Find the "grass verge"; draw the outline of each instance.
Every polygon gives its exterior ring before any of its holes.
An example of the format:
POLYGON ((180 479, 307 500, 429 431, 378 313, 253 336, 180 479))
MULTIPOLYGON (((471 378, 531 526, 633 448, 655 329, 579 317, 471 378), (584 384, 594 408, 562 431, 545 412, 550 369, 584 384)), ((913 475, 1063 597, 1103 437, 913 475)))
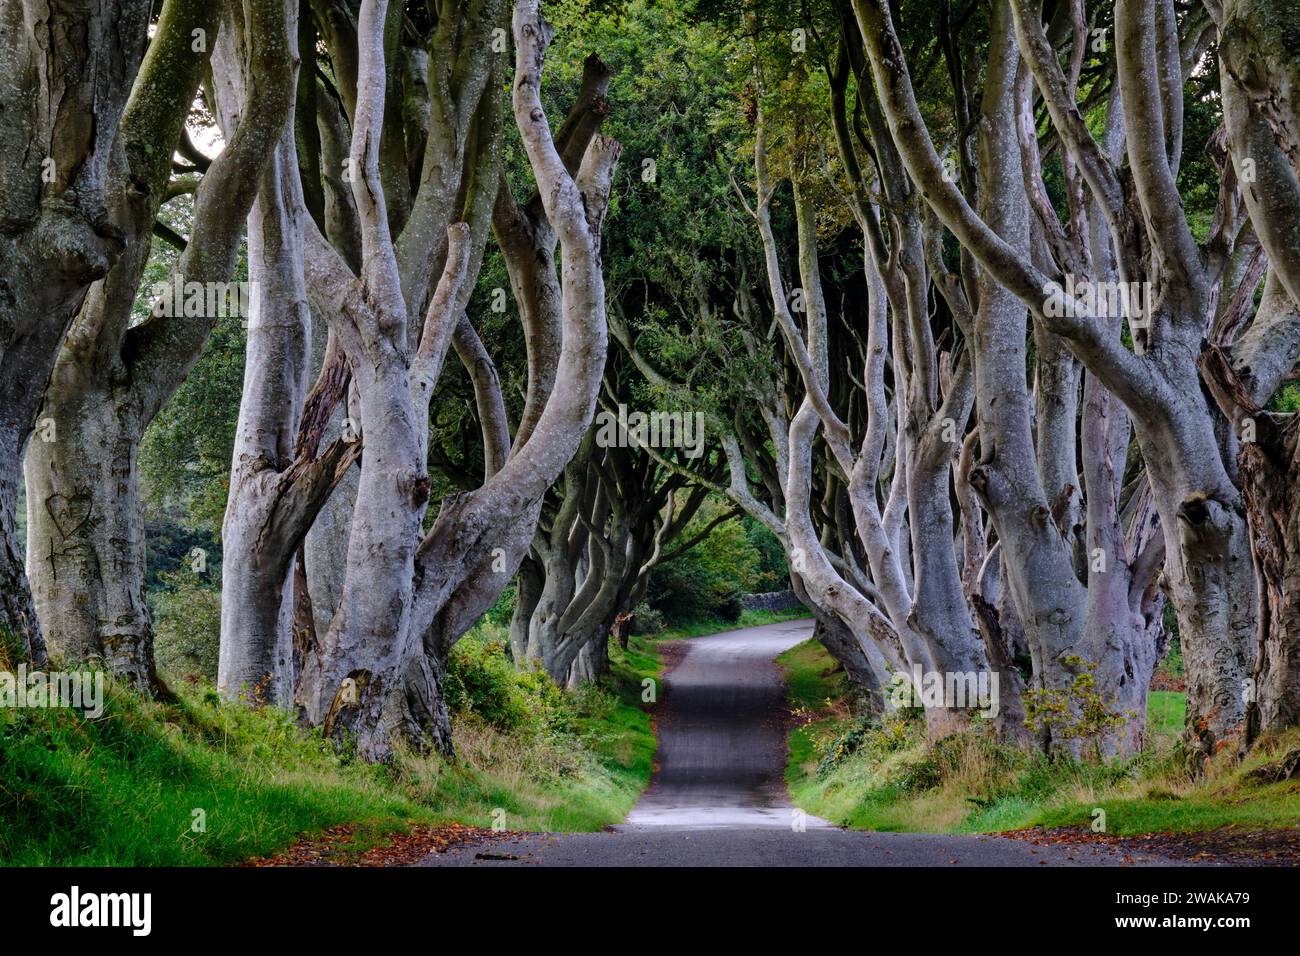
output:
POLYGON ((354 828, 349 851, 361 851, 415 825, 453 821, 485 827, 501 818, 510 830, 595 830, 622 819, 650 779, 655 743, 648 716, 639 703, 641 680, 660 671, 653 643, 634 637, 626 653, 613 645, 613 677, 604 684, 567 694, 538 674, 516 672, 505 657, 499 633, 476 631, 457 645, 447 683, 456 713, 456 758, 403 753, 389 766, 375 767, 352 760, 274 709, 252 711, 222 703, 211 689, 184 689, 177 704, 162 704, 106 685, 105 714, 95 721, 65 709, 0 709, 0 865, 213 865, 271 855, 299 839, 345 823, 354 828))
POLYGON ((1103 809, 1107 833, 1117 836, 1204 831, 1227 826, 1259 829, 1293 827, 1300 821, 1300 780, 1288 777, 1300 760, 1300 730, 1262 743, 1240 762, 1227 752, 1214 760, 1205 774, 1192 778, 1177 744, 1185 712, 1185 695, 1167 691, 1152 692, 1148 713, 1147 749, 1131 759, 1102 763, 1055 759, 1005 746, 978 729, 927 742, 922 722, 914 716, 871 721, 855 715, 847 682, 823 647, 810 640, 781 656, 791 706, 797 718, 790 734, 787 779, 796 806, 841 825, 871 830, 937 832, 994 832, 1030 827, 1089 826, 1103 809))

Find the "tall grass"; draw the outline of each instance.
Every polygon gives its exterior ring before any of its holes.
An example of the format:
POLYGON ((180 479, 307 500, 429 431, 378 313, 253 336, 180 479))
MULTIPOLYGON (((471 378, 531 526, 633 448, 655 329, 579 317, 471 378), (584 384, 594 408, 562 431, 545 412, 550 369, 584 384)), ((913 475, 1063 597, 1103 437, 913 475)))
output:
POLYGON ((1031 826, 1090 826, 1103 809, 1107 832, 1120 835, 1164 831, 1202 830, 1231 824, 1255 827, 1295 826, 1300 819, 1300 782, 1275 779, 1275 769, 1300 750, 1300 730, 1263 743, 1240 762, 1230 751, 1219 755, 1202 774, 1192 775, 1178 741, 1186 706, 1183 694, 1154 691, 1149 706, 1146 750, 1123 760, 1090 762, 1009 747, 994 740, 987 725, 930 742, 918 712, 875 721, 846 711, 843 684, 826 652, 810 641, 782 656, 793 706, 804 709, 808 718, 791 732, 787 780, 797 806, 839 824, 865 829, 934 832, 991 832, 1031 826), (828 698, 832 706, 808 707, 820 697, 828 698))
POLYGON ((614 648, 614 680, 572 695, 509 667, 493 634, 478 632, 457 650, 450 677, 478 687, 481 700, 505 701, 519 711, 476 711, 472 700, 461 698, 455 726, 456 759, 402 752, 389 767, 361 764, 274 709, 251 710, 222 703, 211 689, 182 689, 175 703, 151 701, 107 684, 104 716, 93 721, 67 710, 8 709, 0 712, 0 863, 11 865, 200 865, 229 863, 272 854, 304 835, 346 822, 374 835, 401 830, 415 823, 460 822, 488 826, 504 809, 508 829, 594 830, 623 818, 649 780, 654 744, 648 717, 637 704, 640 679, 659 668, 652 646, 636 640, 626 654, 614 648))

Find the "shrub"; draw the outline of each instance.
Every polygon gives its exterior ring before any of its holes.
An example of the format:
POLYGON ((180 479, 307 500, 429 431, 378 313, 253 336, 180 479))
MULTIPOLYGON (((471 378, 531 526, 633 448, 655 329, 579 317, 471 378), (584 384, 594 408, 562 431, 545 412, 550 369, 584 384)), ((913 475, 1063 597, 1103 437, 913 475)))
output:
POLYGON ((784 550, 780 542, 768 527, 747 515, 742 522, 748 541, 758 553, 758 562, 755 577, 749 589, 752 592, 763 592, 779 590, 789 586, 789 569, 784 550))
POLYGON ((1134 716, 1131 712, 1112 711, 1114 700, 1106 700, 1096 688, 1096 664, 1075 655, 1068 655, 1061 660, 1075 672, 1071 684, 1064 689, 1040 688, 1028 690, 1024 693, 1025 725, 1036 733, 1049 729, 1056 739, 1092 741, 1099 753, 1101 740, 1108 734, 1118 729, 1134 716))
POLYGON ((454 712, 471 713, 484 723, 498 730, 540 735, 565 733, 572 730, 574 712, 564 693, 543 671, 518 671, 507 655, 505 640, 497 638, 468 638, 457 643, 450 657, 445 686, 448 707, 454 712))
POLYGON ((654 635, 663 632, 667 626, 664 616, 657 610, 644 602, 637 606, 633 613, 633 633, 640 635, 654 635))
POLYGON ((897 770, 893 781, 902 793, 914 795, 938 788, 943 782, 944 777, 942 765, 933 753, 928 753, 920 758, 906 762, 897 770))
POLYGON ((739 591, 731 591, 721 598, 714 608, 716 614, 722 621, 734 622, 739 620, 744 609, 743 604, 743 594, 739 591))
POLYGON ((213 683, 216 679, 219 654, 221 599, 219 583, 187 571, 163 572, 161 576, 163 587, 153 594, 153 608, 156 658, 159 669, 168 675, 195 680, 200 678, 213 683))
POLYGON ((517 597, 516 584, 512 581, 506 588, 494 604, 484 614, 481 620, 487 624, 498 627, 508 627, 514 614, 517 597))
POLYGON ((1167 653, 1160 663, 1158 670, 1172 678, 1179 679, 1184 676, 1184 663, 1180 641, 1175 638, 1170 640, 1167 653))
MULTIPOLYGON (((728 521, 715 527, 704 541, 674 561, 655 568, 652 572, 647 602, 673 624, 687 624, 709 619, 738 620, 743 609, 742 598, 761 581, 760 572, 762 556, 738 521, 728 521)), ((703 509, 683 534, 689 536, 698 531, 698 525, 715 517, 719 506, 703 509)))
POLYGON ((907 715, 890 717, 883 719, 863 714, 851 720, 840 733, 825 743, 817 771, 818 777, 824 779, 849 758, 860 751, 878 758, 905 748, 913 742, 912 722, 907 715))
POLYGON ((608 721, 613 717, 619 706, 619 699, 613 692, 599 683, 592 681, 586 681, 570 694, 569 701, 575 713, 582 718, 595 721, 608 721))

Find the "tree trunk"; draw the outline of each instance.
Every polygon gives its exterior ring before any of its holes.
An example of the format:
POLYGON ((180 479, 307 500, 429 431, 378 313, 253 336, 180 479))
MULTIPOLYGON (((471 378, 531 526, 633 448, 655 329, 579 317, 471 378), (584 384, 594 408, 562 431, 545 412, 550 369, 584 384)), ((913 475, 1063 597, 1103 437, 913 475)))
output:
POLYGON ((140 0, 98 5, 50 4, 14 1, 0 9, 0 198, 0 448, 0 579, 0 629, 17 654, 41 662, 45 647, 16 536, 16 514, 22 459, 65 335, 92 284, 107 274, 127 243, 108 211, 113 171, 122 158, 115 137, 146 43, 150 3, 140 0))
POLYGON ((502 549, 498 542, 515 534, 569 458, 590 424, 606 352, 603 281, 600 264, 600 231, 619 145, 599 136, 589 144, 575 182, 557 150, 540 104, 541 69, 552 32, 530 0, 517 3, 514 22, 517 49, 514 111, 546 211, 564 251, 563 294, 564 345, 552 393, 531 439, 476 492, 446 497, 431 530, 419 537, 430 484, 426 463, 428 400, 463 311, 456 303, 473 233, 464 223, 450 225, 448 249, 460 243, 466 254, 452 283, 452 253, 418 335, 388 225, 379 167, 379 140, 385 85, 382 33, 386 4, 381 0, 364 0, 358 23, 358 91, 351 150, 354 198, 363 228, 361 275, 357 278, 318 232, 309 232, 308 287, 352 361, 364 452, 350 531, 341 606, 319 646, 306 660, 298 698, 305 717, 332 737, 353 739, 363 758, 387 760, 398 737, 427 741, 433 716, 443 710, 435 671, 453 642, 507 582, 491 571, 494 545, 518 562, 525 546, 502 549))
POLYGON ((248 23, 229 21, 217 38, 218 7, 172 0, 166 7, 121 121, 120 140, 126 160, 118 175, 131 183, 113 192, 115 218, 124 225, 129 246, 108 275, 91 289, 59 355, 42 412, 54 438, 29 444, 29 567, 39 610, 50 626, 53 649, 76 659, 100 657, 115 674, 141 689, 156 686, 151 626, 144 598, 146 554, 136 468, 139 444, 147 425, 193 365, 219 315, 193 316, 181 301, 155 309, 145 322, 133 325, 133 308, 150 250, 149 235, 171 172, 171 150, 157 146, 177 142, 210 48, 216 43, 233 52, 236 34, 260 46, 250 63, 260 79, 249 102, 243 99, 242 59, 230 54, 219 90, 221 120, 230 144, 207 171, 196 195, 194 229, 173 278, 200 285, 227 282, 234 270, 243 214, 254 198, 258 173, 271 148, 266 127, 285 114, 292 77, 284 46, 274 44, 287 30, 286 0, 258 0, 249 7, 248 23), (191 48, 200 33, 207 39, 201 52, 191 48))
POLYGON ((24 569, 24 549, 16 528, 17 497, 22 484, 19 464, 22 460, 22 446, 10 430, 3 435, 4 443, 0 452, 0 615, 0 651, 7 666, 15 666, 20 659, 42 666, 46 663, 46 650, 32 595, 24 569))
POLYGON ((867 702, 867 712, 875 716, 883 714, 885 710, 885 692, 860 644, 852 632, 835 617, 818 615, 814 636, 843 669, 857 691, 867 702))
POLYGON ((1246 695, 1246 743, 1250 743, 1263 734, 1277 733, 1300 723, 1300 507, 1295 498, 1300 484, 1300 419, 1294 416, 1280 425, 1265 415, 1258 416, 1256 441, 1243 445, 1242 476, 1251 530, 1251 540, 1260 590, 1259 631, 1252 692, 1246 695))
POLYGON ((298 181, 293 125, 289 120, 270 164, 262 175, 262 187, 250 213, 248 233, 249 277, 260 293, 248 327, 244 377, 226 513, 222 527, 223 552, 222 611, 218 688, 228 697, 286 707, 291 703, 295 683, 293 641, 293 589, 289 587, 297 549, 306 530, 307 514, 296 521, 282 512, 294 510, 286 498, 294 491, 285 474, 294 458, 295 440, 305 397, 311 342, 311 323, 302 271, 303 248, 301 216, 306 214, 298 181))
POLYGON ((70 661, 97 660, 129 685, 146 691, 156 684, 149 612, 145 600, 145 532, 135 468, 140 436, 138 409, 128 389, 106 389, 85 366, 60 363, 47 394, 44 413, 56 430, 57 440, 45 441, 38 435, 29 446, 26 461, 28 516, 27 538, 28 568, 38 612, 53 650, 70 661))
POLYGON ((609 633, 603 627, 600 632, 582 645, 570 668, 566 684, 571 689, 576 689, 583 683, 600 681, 610 674, 610 660, 608 650, 609 633))

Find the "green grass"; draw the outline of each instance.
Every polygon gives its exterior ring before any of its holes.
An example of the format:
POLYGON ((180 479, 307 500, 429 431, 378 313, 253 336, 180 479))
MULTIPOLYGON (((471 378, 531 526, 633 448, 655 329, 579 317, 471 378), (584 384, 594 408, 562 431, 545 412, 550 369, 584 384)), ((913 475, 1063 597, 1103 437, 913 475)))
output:
POLYGON ((1146 795, 1126 797, 1103 793, 1094 800, 1040 809, 1026 825, 1057 826, 1083 825, 1090 822, 1095 808, 1105 809, 1108 832, 1117 835, 1131 835, 1158 832, 1194 832, 1229 826, 1248 829, 1295 828, 1300 821, 1300 790, 1292 784, 1248 785, 1238 781, 1228 785, 1223 783, 1184 794, 1155 787, 1146 795))
POLYGON ((1147 731, 1148 735, 1172 744, 1181 734, 1185 725, 1186 705, 1186 693, 1172 691, 1150 691, 1148 701, 1147 731))
POLYGON ((783 671, 787 688, 787 698, 794 711, 816 711, 838 702, 849 692, 850 686, 846 676, 818 641, 810 639, 783 653, 778 659, 783 671))
MULTIPOLYGON (((506 810, 505 825, 512 829, 594 830, 623 818, 650 779, 655 743, 648 716, 639 703, 640 681, 659 672, 654 645, 634 637, 627 653, 613 647, 614 676, 607 686, 570 694, 542 685, 534 674, 488 674, 491 680, 511 682, 497 697, 523 699, 529 717, 514 723, 498 714, 461 710, 456 719, 457 758, 450 761, 431 755, 400 754, 391 766, 375 767, 351 760, 274 709, 252 711, 219 702, 212 691, 183 691, 177 704, 162 704, 107 686, 105 715, 93 722, 67 710, 7 710, 0 713, 0 865, 224 865, 274 853, 302 837, 339 824, 358 824, 362 846, 418 823, 458 822, 490 826, 495 808, 506 810), (205 829, 194 826, 201 810, 205 829)), ((478 651, 469 637, 462 670, 479 674, 493 652, 478 651)))
POLYGON ((1300 731, 1260 745, 1241 763, 1229 752, 1219 756, 1202 776, 1191 777, 1178 746, 1186 709, 1185 694, 1153 691, 1148 702, 1147 749, 1132 759, 1102 763, 1056 759, 1002 745, 985 732, 971 730, 934 743, 926 740, 923 723, 915 716, 901 716, 874 723, 852 715, 844 699, 845 681, 824 649, 810 640, 781 656, 791 707, 805 719, 790 733, 787 779, 795 805, 839 824, 870 830, 937 832, 994 832, 1033 826, 1081 826, 1091 824, 1097 807, 1106 811, 1107 832, 1117 835, 1205 830, 1228 825, 1251 828, 1294 827, 1300 819, 1300 781, 1261 782, 1256 771, 1300 746, 1300 731))

